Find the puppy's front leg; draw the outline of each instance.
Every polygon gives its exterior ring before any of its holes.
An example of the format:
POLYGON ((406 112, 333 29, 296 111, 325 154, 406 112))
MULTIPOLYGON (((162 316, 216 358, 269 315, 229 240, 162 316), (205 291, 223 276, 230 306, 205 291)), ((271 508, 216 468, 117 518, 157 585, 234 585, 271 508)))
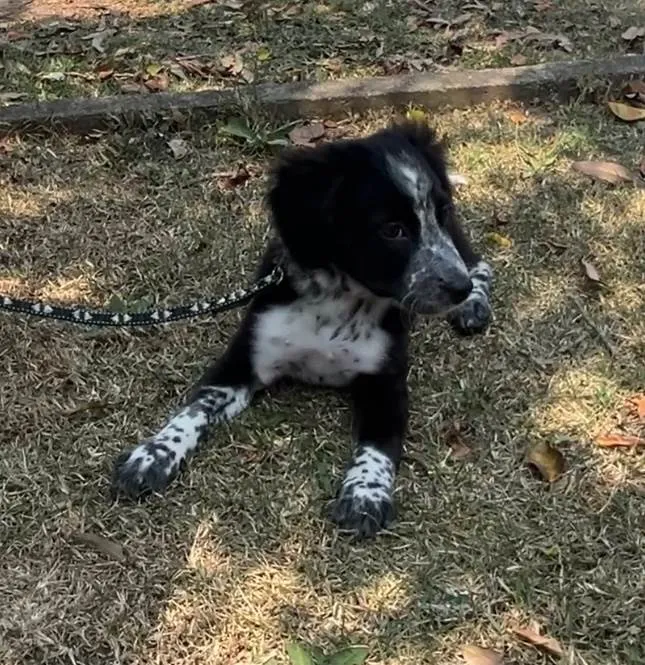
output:
POLYGON ((454 329, 462 335, 471 335, 484 331, 489 324, 492 316, 492 308, 490 300, 493 276, 492 268, 487 262, 480 260, 468 268, 473 287, 471 292, 464 302, 459 305, 447 315, 447 319, 454 329))
POLYGON ((400 374, 362 375, 355 380, 351 388, 354 406, 354 451, 352 459, 346 470, 344 478, 332 511, 331 517, 342 529, 351 530, 360 537, 373 536, 376 532, 390 523, 395 515, 392 495, 396 473, 401 458, 408 413, 408 402, 405 367, 400 374))
POLYGON ((151 492, 162 491, 177 474, 185 462, 190 457, 207 434, 208 428, 231 419, 247 407, 258 384, 253 372, 249 349, 249 327, 247 323, 240 330, 223 357, 207 369, 183 407, 153 436, 121 454, 115 462, 112 480, 112 490, 114 497, 120 493, 135 499, 151 492))
POLYGON ((490 300, 493 278, 493 272, 491 266, 473 249, 469 240, 452 212, 446 221, 446 228, 455 246, 468 268, 473 287, 471 292, 467 298, 447 315, 447 319, 454 329, 461 334, 470 335, 481 332, 489 325, 492 315, 492 309, 490 300))

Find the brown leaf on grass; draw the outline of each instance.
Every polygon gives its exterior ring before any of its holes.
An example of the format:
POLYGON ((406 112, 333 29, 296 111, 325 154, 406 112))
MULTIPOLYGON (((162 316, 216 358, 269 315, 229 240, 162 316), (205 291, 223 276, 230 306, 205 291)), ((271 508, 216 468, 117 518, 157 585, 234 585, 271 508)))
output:
POLYGON ((536 11, 540 12, 549 10, 553 8, 553 3, 549 0, 534 0, 534 7, 536 11))
POLYGON ((144 82, 145 87, 152 92, 163 92, 168 90, 169 84, 169 80, 168 75, 164 72, 162 72, 158 75, 147 78, 144 82))
MULTIPOLYGON (((211 66, 196 58, 192 57, 178 57, 176 60, 178 66, 187 74, 199 77, 200 78, 208 78, 211 72, 211 66)), ((171 68, 172 73, 182 79, 182 74, 176 69, 171 68)))
POLYGON ((631 411, 633 411, 640 421, 645 421, 645 394, 639 394, 629 397, 627 401, 631 411))
POLYGON ((637 436, 619 433, 610 433, 612 434, 607 434, 596 437, 595 442, 599 447, 634 447, 645 444, 645 440, 637 436))
POLYGON ((621 38, 626 41, 630 42, 645 36, 645 26, 631 26, 626 30, 622 33, 621 38))
POLYGON ((522 66, 526 64, 528 60, 528 58, 522 54, 518 53, 513 56, 510 60, 510 64, 514 66, 522 66))
POLYGON ((484 648, 474 645, 468 645, 463 648, 462 653, 464 660, 467 665, 502 665, 503 661, 502 655, 490 649, 484 648))
POLYGON ((99 80, 100 81, 104 81, 110 78, 114 75, 114 69, 100 69, 98 70, 97 71, 97 76, 99 80))
POLYGON ((633 181, 633 177, 630 171, 622 165, 616 162, 597 160, 589 160, 587 161, 577 161, 572 164, 573 169, 596 180, 610 183, 615 185, 624 182, 629 182, 633 181))
POLYGON ((586 275, 589 280, 594 283, 598 284, 602 282, 602 280, 598 271, 594 265, 589 261, 585 259, 581 259, 581 263, 584 269, 586 275))
POLYGON ((559 478, 564 471, 566 466, 564 457, 560 451, 553 447, 548 442, 540 441, 530 447, 527 453, 527 463, 538 471, 543 479, 549 482, 553 482, 559 478))
POLYGON ((223 189, 231 190, 245 183, 251 176, 248 170, 243 166, 239 166, 236 172, 224 175, 221 185, 223 189))
POLYGON ((615 116, 624 121, 629 122, 633 122, 645 119, 645 108, 641 108, 623 103, 610 101, 608 104, 609 108, 615 116))
POLYGON ((126 560, 126 553, 122 545, 92 533, 86 532, 75 532, 71 535, 78 541, 91 546, 100 552, 118 561, 123 562, 126 560))
POLYGON ((326 130, 324 124, 319 122, 315 122, 308 125, 303 125, 296 127, 289 132, 289 138, 294 145, 303 146, 309 146, 316 141, 325 136, 326 130))
POLYGON ((511 109, 506 113, 506 117, 515 124, 521 124, 525 123, 528 119, 527 114, 520 109, 511 109))
POLYGON ((541 635, 536 628, 528 626, 524 627, 518 627, 512 628, 512 632, 523 640, 555 656, 560 657, 564 656, 564 650, 557 640, 548 636, 541 635))
POLYGON ((450 423, 444 434, 446 442, 451 447, 451 457, 455 459, 465 459, 471 456, 473 452, 472 448, 465 443, 459 422, 450 423))

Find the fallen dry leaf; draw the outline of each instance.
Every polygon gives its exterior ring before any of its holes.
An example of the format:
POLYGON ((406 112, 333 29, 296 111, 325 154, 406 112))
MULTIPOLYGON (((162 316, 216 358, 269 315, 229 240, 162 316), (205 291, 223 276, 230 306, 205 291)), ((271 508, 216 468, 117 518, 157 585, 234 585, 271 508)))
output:
POLYGON ((553 3, 549 0, 534 0, 534 6, 535 10, 540 12, 549 10, 553 8, 553 3))
POLYGON ((522 66, 526 64, 528 60, 528 58, 522 54, 517 53, 510 60, 510 64, 514 66, 522 66))
POLYGON ((638 394, 628 398, 627 403, 629 404, 630 408, 641 421, 645 421, 645 394, 638 394))
POLYGON ((169 84, 169 80, 168 76, 164 71, 162 73, 156 76, 151 77, 147 78, 144 82, 145 87, 152 92, 163 92, 168 90, 169 84))
POLYGON ((97 72, 97 76, 99 80, 100 81, 104 81, 110 78, 114 75, 114 69, 99 69, 97 72))
POLYGON ((510 109, 506 114, 508 119, 515 124, 521 124, 525 123, 528 119, 526 113, 519 109, 510 109))
POLYGON ((596 437, 595 443, 601 447, 634 447, 645 444, 645 440, 640 438, 640 437, 628 434, 616 433, 607 434, 596 437))
POLYGON ((581 259, 581 263, 584 269, 586 275, 589 280, 594 283, 598 284, 602 282, 599 272, 591 262, 585 259, 581 259))
POLYGON ((204 78, 208 78, 213 71, 213 66, 206 63, 196 58, 177 58, 178 63, 187 73, 204 78))
POLYGON ((446 430, 445 435, 446 443, 451 447, 451 457, 455 459, 465 459, 471 456, 472 452, 472 448, 465 443, 459 423, 451 423, 446 430))
POLYGON ((556 639, 546 636, 540 635, 536 628, 526 626, 528 627, 520 627, 512 628, 512 632, 525 641, 549 653, 558 657, 562 657, 564 654, 562 647, 556 639))
POLYGON ((92 533, 84 532, 73 532, 73 537, 80 542, 90 545, 102 553, 118 561, 123 562, 126 560, 126 554, 123 546, 118 543, 92 533))
POLYGON ((645 108, 640 108, 619 102, 608 102, 608 105, 613 114, 622 120, 629 122, 633 122, 645 119, 645 108))
POLYGON ((168 141, 168 145, 175 159, 180 160, 188 154, 189 150, 189 146, 188 142, 183 139, 179 138, 175 138, 168 141))
POLYGON ((289 132, 289 138, 294 145, 303 146, 309 146, 317 140, 325 136, 326 130, 324 124, 319 122, 314 122, 308 125, 303 125, 296 127, 289 132))
POLYGON ((250 174, 244 166, 240 166, 236 172, 228 174, 224 176, 221 184, 223 189, 233 189, 243 184, 250 178, 250 174))
POLYGON ((468 645, 462 649, 462 655, 467 665, 502 665, 503 662, 502 655, 490 649, 483 648, 475 645, 468 645))
POLYGON ((512 239, 500 233, 496 232, 488 232, 485 236, 488 241, 502 248, 507 249, 511 247, 513 243, 512 239))
POLYGON ((540 441, 530 447, 527 453, 527 463, 538 471, 544 480, 549 482, 553 482, 561 476, 565 469, 565 461, 564 457, 560 451, 553 447, 548 442, 540 441))
POLYGON ((632 182, 633 178, 632 173, 624 166, 616 162, 596 160, 589 160, 587 161, 581 161, 573 162, 572 167, 575 170, 596 180, 610 183, 615 185, 624 182, 632 182))
POLYGON ((630 42, 645 36, 645 26, 640 27, 636 26, 631 26, 626 30, 622 33, 621 38, 626 41, 630 42))

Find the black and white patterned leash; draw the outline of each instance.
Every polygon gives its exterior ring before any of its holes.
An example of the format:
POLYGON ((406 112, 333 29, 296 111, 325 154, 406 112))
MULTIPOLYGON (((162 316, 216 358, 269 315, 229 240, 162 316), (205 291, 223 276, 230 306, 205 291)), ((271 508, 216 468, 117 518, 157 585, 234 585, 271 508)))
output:
POLYGON ((143 312, 131 313, 89 309, 81 307, 64 307, 44 303, 38 300, 20 299, 0 294, 0 310, 31 316, 58 320, 81 325, 111 327, 132 327, 161 325, 183 320, 215 315, 242 305, 267 288, 280 283, 284 276, 283 268, 277 265, 270 274, 258 280, 246 289, 239 289, 215 300, 208 300, 196 302, 187 305, 147 310, 143 312))

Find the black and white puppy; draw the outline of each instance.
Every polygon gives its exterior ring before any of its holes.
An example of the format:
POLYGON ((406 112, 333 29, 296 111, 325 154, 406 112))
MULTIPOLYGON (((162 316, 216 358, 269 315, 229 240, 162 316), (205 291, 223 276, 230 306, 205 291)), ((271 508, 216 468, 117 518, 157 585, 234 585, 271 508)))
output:
POLYGON ((402 123, 363 139, 342 141, 285 154, 274 170, 268 198, 275 234, 258 269, 258 278, 267 275, 278 262, 285 268, 285 280, 256 296, 224 356, 208 368, 186 403, 156 435, 119 456, 114 469, 113 490, 134 497, 164 489, 206 436, 209 427, 231 419, 245 409, 258 392, 284 377, 324 386, 347 387, 354 404, 353 452, 332 511, 332 519, 342 528, 367 537, 387 525, 393 516, 393 486, 402 451, 408 412, 407 368, 409 328, 413 314, 444 314, 457 330, 466 334, 481 331, 489 323, 492 272, 471 247, 454 215, 451 185, 442 149, 429 127, 414 123, 402 123))

